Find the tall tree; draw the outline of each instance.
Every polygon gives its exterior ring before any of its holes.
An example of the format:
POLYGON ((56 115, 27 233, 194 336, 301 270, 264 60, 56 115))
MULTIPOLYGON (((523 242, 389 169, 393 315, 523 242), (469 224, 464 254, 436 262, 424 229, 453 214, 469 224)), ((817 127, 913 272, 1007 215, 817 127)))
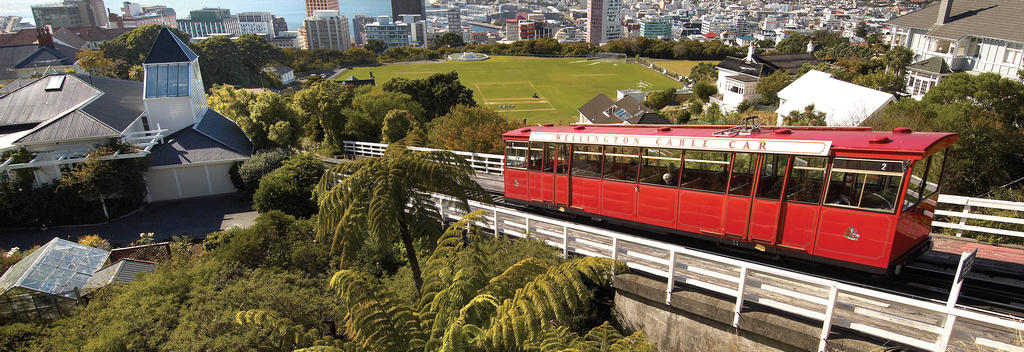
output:
POLYGON ((790 112, 784 116, 783 124, 789 126, 826 126, 826 114, 823 112, 816 111, 814 105, 811 104, 806 106, 803 111, 797 111, 795 110, 790 112))
POLYGON ((458 105, 447 114, 433 121, 430 125, 428 137, 430 146, 442 149, 468 151, 484 153, 502 153, 503 145, 502 134, 517 127, 516 123, 507 120, 491 109, 486 107, 470 107, 462 105, 458 105))
POLYGON ((238 47, 234 41, 222 36, 214 36, 196 43, 194 46, 196 53, 199 57, 203 81, 207 89, 215 84, 244 84, 244 77, 242 68, 244 67, 240 57, 238 47))
POLYGON ((94 200, 99 202, 106 218, 110 217, 105 200, 116 196, 141 198, 146 194, 145 183, 145 174, 149 167, 148 158, 135 158, 112 160, 101 160, 102 156, 112 155, 119 152, 127 154, 136 151, 132 147, 112 142, 98 148, 89 154, 85 161, 76 165, 72 172, 64 174, 60 180, 58 188, 74 191, 84 200, 94 200))
POLYGON ((717 86, 714 84, 707 81, 702 80, 694 84, 692 88, 694 93, 697 98, 704 102, 707 102, 711 96, 718 93, 717 86))
POLYGON ((382 129, 382 143, 391 143, 405 138, 413 126, 414 123, 417 123, 414 116, 405 110, 396 109, 388 112, 384 119, 382 129))
POLYGON ((317 238, 330 242, 332 253, 340 250, 342 265, 350 265, 356 251, 371 235, 380 243, 392 243, 398 240, 403 244, 418 292, 423 285, 423 281, 414 243, 415 239, 426 235, 430 228, 441 222, 430 193, 440 193, 454 197, 457 206, 468 209, 467 199, 489 201, 486 191, 471 178, 476 173, 465 159, 447 151, 416 152, 408 150, 404 141, 390 144, 382 157, 339 164, 325 173, 317 188, 320 210, 317 227, 317 238))
POLYGON ((668 89, 651 93, 644 102, 644 106, 645 105, 650 108, 655 110, 659 110, 673 103, 675 98, 675 88, 668 88, 668 89))
POLYGON ((702 62, 692 68, 689 74, 689 78, 695 82, 700 81, 714 82, 717 80, 717 76, 718 72, 713 63, 702 62))
POLYGON ((302 126, 296 113, 285 97, 273 92, 265 91, 258 94, 249 106, 250 114, 236 121, 253 142, 255 149, 261 149, 269 147, 283 147, 297 145, 298 140, 302 133, 302 126))
POLYGON ((110 77, 115 77, 115 68, 114 61, 104 56, 103 52, 98 50, 85 50, 77 52, 76 56, 78 60, 77 64, 89 74, 110 77))
POLYGON ((305 132, 305 138, 313 142, 321 142, 333 148, 340 148, 344 139, 344 129, 348 118, 343 111, 351 106, 354 94, 350 88, 338 81, 323 79, 308 80, 306 87, 295 94, 292 100, 292 104, 301 119, 305 132))
MULTIPOLYGON (((377 90, 373 90, 367 93, 356 95, 352 101, 351 108, 343 112, 348 118, 344 126, 343 134, 361 141, 378 142, 383 139, 381 133, 385 116, 390 110, 401 109, 406 110, 419 121, 423 121, 426 113, 419 103, 407 94, 377 90)), ((325 125, 325 133, 337 133, 325 125)))
POLYGON ((462 35, 452 32, 446 32, 431 42, 431 49, 436 49, 446 47, 456 48, 461 47, 465 45, 462 35))
POLYGON ((476 106, 476 102, 473 98, 473 91, 462 85, 455 70, 448 73, 436 73, 424 79, 409 79, 398 77, 394 78, 383 84, 382 88, 386 91, 404 93, 409 95, 423 107, 427 112, 425 122, 448 113, 451 108, 457 105, 476 106))
POLYGON ((232 86, 224 84, 218 84, 209 89, 209 93, 206 100, 209 107, 236 122, 243 118, 248 117, 250 113, 249 106, 257 96, 241 89, 237 89, 232 86))
POLYGON ((364 46, 364 48, 373 52, 379 54, 387 50, 387 45, 382 41, 375 39, 369 39, 364 46))
POLYGON ((764 105, 777 105, 779 101, 778 92, 794 81, 792 79, 786 70, 778 70, 761 79, 757 84, 756 89, 757 93, 760 94, 759 102, 764 105))

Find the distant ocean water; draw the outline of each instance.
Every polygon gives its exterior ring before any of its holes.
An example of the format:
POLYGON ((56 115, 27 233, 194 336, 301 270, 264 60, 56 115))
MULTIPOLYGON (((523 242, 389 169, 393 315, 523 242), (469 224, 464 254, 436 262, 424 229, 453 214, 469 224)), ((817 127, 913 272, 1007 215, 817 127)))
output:
MULTIPOLYGON (((198 0, 127 0, 145 5, 165 5, 174 9, 180 19, 187 17, 190 10, 200 9, 204 7, 220 7, 230 9, 232 14, 250 11, 270 12, 285 19, 290 30, 295 30, 300 27, 305 16, 305 4, 303 0, 224 0, 220 1, 198 0)), ((391 15, 390 0, 339 0, 341 13, 351 20, 353 15, 360 14, 372 17, 380 15, 391 15)), ((21 16, 30 22, 32 18, 30 5, 57 2, 57 0, 15 0, 10 2, 4 0, 0 8, 0 15, 12 15, 21 16)), ((112 12, 120 14, 121 0, 104 0, 106 7, 112 12)))

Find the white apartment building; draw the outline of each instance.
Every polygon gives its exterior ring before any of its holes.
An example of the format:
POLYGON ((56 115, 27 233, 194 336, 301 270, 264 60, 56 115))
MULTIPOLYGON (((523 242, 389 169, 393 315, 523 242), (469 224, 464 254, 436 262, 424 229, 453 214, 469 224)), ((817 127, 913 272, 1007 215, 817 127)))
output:
POLYGON ((462 33, 461 14, 461 10, 458 8, 450 8, 446 13, 448 23, 447 27, 449 32, 456 33, 462 33))
POLYGON ((1021 80, 1017 72, 1024 68, 1023 56, 1024 46, 1024 2, 1017 0, 941 0, 922 9, 888 21, 892 34, 891 44, 907 47, 914 52, 913 64, 908 67, 907 92, 918 99, 945 77, 955 72, 965 72, 976 74, 989 72, 1013 79, 1021 80))
MULTIPOLYGON (((340 15, 340 10, 315 10, 312 15, 305 20, 302 30, 300 31, 300 37, 305 38, 303 47, 307 49, 330 49, 344 51, 351 48, 350 26, 347 17, 340 15), (301 35, 303 31, 305 35, 301 35)), ((299 42, 304 42, 301 38, 299 42)))
POLYGON ((401 22, 393 22, 390 16, 377 16, 377 22, 365 25, 366 40, 379 40, 385 43, 387 48, 403 46, 409 46, 411 42, 411 29, 409 24, 401 22))
POLYGON ((588 22, 587 41, 596 44, 604 43, 622 38, 622 31, 621 18, 622 4, 621 0, 587 0, 587 20, 588 22))
POLYGON ((242 12, 237 14, 239 30, 241 34, 253 34, 274 36, 274 28, 273 24, 274 16, 271 12, 242 12))

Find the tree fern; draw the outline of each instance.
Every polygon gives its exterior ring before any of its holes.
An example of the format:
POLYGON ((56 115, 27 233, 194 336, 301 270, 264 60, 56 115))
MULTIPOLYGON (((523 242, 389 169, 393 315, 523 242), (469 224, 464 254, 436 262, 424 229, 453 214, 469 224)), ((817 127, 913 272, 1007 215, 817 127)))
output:
POLYGON ((425 152, 408 151, 406 142, 400 141, 390 145, 381 157, 340 164, 331 169, 321 178, 316 190, 321 210, 317 226, 317 238, 321 241, 330 240, 332 254, 340 250, 343 265, 349 264, 355 251, 365 240, 367 234, 374 237, 381 243, 388 243, 400 239, 405 248, 417 290, 421 289, 423 282, 412 238, 423 235, 423 229, 438 225, 441 219, 435 208, 429 193, 439 193, 454 197, 458 207, 468 210, 468 203, 465 199, 489 200, 485 191, 473 179, 475 172, 466 160, 450 152, 437 151, 425 152))
POLYGON ((402 351, 421 349, 424 342, 419 323, 419 318, 416 312, 404 302, 396 297, 396 295, 367 274, 349 270, 340 270, 330 279, 330 287, 336 291, 343 304, 345 311, 345 334, 361 347, 375 350, 402 351))
POLYGON ((486 333, 494 349, 509 349, 516 345, 516 341, 522 341, 534 338, 539 332, 541 322, 554 322, 563 324, 569 320, 569 314, 590 303, 592 295, 584 280, 590 281, 602 286, 609 282, 611 269, 622 270, 625 266, 620 262, 605 258, 586 257, 575 259, 549 269, 544 273, 536 277, 517 290, 512 298, 504 300, 497 308, 486 333))
POLYGON ((315 329, 306 329, 302 326, 293 322, 289 319, 279 317, 272 313, 264 310, 248 310, 236 312, 235 322, 240 325, 262 329, 270 335, 267 345, 261 348, 282 351, 287 351, 317 345, 321 346, 342 347, 342 342, 321 334, 315 329))

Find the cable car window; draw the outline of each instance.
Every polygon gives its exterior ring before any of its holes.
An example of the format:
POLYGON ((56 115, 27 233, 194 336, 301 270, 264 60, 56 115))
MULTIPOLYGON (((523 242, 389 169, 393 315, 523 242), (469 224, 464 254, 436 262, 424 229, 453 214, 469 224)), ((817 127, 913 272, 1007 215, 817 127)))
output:
POLYGON ((665 186, 678 187, 679 174, 682 154, 682 151, 677 149, 661 149, 649 148, 644 150, 640 171, 640 183, 647 184, 665 186))
POLYGON ((757 190, 757 196, 760 198, 779 200, 782 190, 785 177, 786 166, 789 156, 776 154, 765 154, 762 161, 757 190))
POLYGON ((703 151, 687 150, 684 156, 684 168, 681 183, 681 187, 688 189, 717 192, 718 193, 724 193, 727 186, 729 161, 730 153, 724 152, 703 151))
POLYGON ((887 212, 893 212, 901 190, 904 166, 902 161, 892 160, 885 160, 834 159, 829 186, 825 203, 831 205, 887 212))
POLYGON ((575 145, 573 149, 572 170, 572 176, 596 178, 600 178, 600 174, 602 159, 602 146, 579 145, 575 145))
POLYGON ((754 172, 756 167, 757 155, 750 153, 734 153, 734 157, 729 194, 732 195, 750 196, 753 184, 754 176, 754 172))
POLYGON ((805 203, 818 204, 821 198, 825 177, 826 168, 828 159, 825 157, 816 157, 794 156, 793 164, 789 176, 789 184, 786 191, 786 200, 788 201, 805 203))
POLYGON ((526 167, 527 142, 506 142, 506 153, 505 164, 506 168, 523 169, 526 167))
POLYGON ((547 172, 553 172, 554 168, 555 144, 553 143, 545 143, 544 147, 543 166, 542 171, 547 172))
POLYGON ((928 198, 939 191, 944 171, 946 151, 944 150, 931 156, 930 170, 927 175, 925 184, 923 186, 921 194, 923 195, 922 199, 928 198))
POLYGON ((543 163, 543 143, 537 142, 531 142, 530 145, 528 157, 528 169, 532 171, 541 171, 543 163))
POLYGON ((564 175, 568 174, 569 168, 569 151, 570 145, 566 144, 557 144, 557 161, 555 174, 559 174, 564 175))
POLYGON ((911 175, 909 180, 905 198, 904 199, 904 206, 908 207, 916 205, 920 199, 922 186, 924 185, 931 158, 929 157, 915 162, 912 166, 911 175))
POLYGON ((613 180, 624 181, 633 183, 637 181, 637 174, 639 166, 639 158, 640 148, 632 147, 605 147, 605 160, 602 174, 604 179, 613 180))

